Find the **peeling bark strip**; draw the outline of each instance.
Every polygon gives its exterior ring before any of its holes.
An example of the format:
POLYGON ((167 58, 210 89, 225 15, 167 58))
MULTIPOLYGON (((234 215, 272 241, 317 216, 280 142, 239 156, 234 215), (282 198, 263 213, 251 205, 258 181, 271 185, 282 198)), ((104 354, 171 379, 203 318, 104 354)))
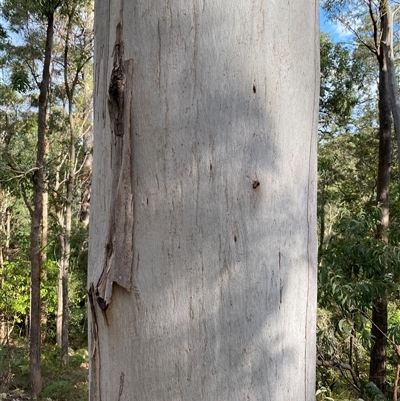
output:
POLYGON ((131 105, 133 89, 133 79, 126 81, 126 76, 133 77, 134 69, 132 59, 124 60, 124 46, 122 36, 122 23, 119 22, 116 29, 116 40, 113 53, 113 68, 110 79, 108 104, 111 129, 111 158, 113 179, 111 191, 112 195, 109 213, 109 219, 102 273, 96 287, 96 297, 101 309, 106 310, 111 301, 113 282, 130 291, 132 287, 133 241, 134 211, 134 202, 132 184, 132 149, 131 126, 131 105))

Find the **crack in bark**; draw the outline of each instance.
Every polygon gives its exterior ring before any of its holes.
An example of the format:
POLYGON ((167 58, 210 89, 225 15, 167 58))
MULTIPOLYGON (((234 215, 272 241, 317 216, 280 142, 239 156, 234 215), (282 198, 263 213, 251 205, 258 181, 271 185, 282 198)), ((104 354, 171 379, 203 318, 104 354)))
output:
POLYGON ((98 332, 98 327, 97 316, 94 302, 95 294, 95 290, 92 282, 88 291, 88 298, 91 314, 91 322, 90 326, 91 336, 91 341, 90 352, 89 357, 91 362, 90 365, 91 371, 90 389, 91 399, 96 399, 101 401, 100 378, 100 354, 98 332))
POLYGON ((119 392, 118 401, 122 400, 121 399, 122 393, 123 393, 124 383, 124 379, 125 375, 124 372, 121 372, 120 377, 120 381, 119 392))

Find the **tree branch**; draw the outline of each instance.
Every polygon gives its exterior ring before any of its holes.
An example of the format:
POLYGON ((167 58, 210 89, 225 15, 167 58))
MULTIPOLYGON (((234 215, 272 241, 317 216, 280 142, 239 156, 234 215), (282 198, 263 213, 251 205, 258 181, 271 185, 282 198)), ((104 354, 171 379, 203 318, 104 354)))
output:
POLYGON ((397 351, 398 345, 389 338, 373 321, 368 315, 357 307, 355 307, 359 312, 371 322, 386 339, 389 343, 393 345, 395 351, 397 354, 397 351))
POLYGON ((370 51, 375 55, 378 57, 379 54, 378 53, 377 49, 375 49, 370 45, 363 40, 356 30, 352 28, 349 24, 342 19, 343 18, 338 17, 337 20, 348 29, 351 33, 353 33, 358 41, 370 51))
POLYGON ((20 182, 21 190, 24 202, 31 216, 32 216, 33 212, 33 210, 31 202, 29 202, 26 192, 25 186, 23 182, 22 181, 20 182))
POLYGON ((368 7, 371 20, 373 24, 373 34, 374 42, 377 54, 377 56, 379 52, 378 39, 378 34, 377 17, 373 10, 372 4, 372 0, 369 0, 369 2, 368 7))
POLYGON ((346 363, 340 362, 330 361, 320 360, 318 359, 316 363, 318 367, 319 366, 329 368, 338 368, 341 372, 346 381, 348 381, 350 385, 351 384, 354 389, 360 393, 361 393, 361 384, 359 379, 355 371, 351 365, 346 363), (344 370, 349 371, 352 377, 353 381, 353 382, 350 381, 346 375, 345 376, 344 370))

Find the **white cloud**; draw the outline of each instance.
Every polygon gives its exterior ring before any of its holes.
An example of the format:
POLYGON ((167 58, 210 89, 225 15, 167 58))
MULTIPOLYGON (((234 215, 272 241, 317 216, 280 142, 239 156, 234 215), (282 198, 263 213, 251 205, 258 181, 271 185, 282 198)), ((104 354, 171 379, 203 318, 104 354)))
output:
POLYGON ((336 35, 334 36, 338 36, 340 40, 344 40, 347 39, 353 35, 353 33, 342 24, 337 22, 329 22, 328 25, 331 25, 332 32, 336 35))

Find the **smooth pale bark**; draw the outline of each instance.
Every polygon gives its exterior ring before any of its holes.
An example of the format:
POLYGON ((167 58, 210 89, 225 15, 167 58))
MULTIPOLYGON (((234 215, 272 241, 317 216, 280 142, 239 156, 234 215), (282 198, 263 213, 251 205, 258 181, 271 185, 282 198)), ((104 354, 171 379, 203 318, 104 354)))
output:
MULTIPOLYGON (((44 171, 43 178, 42 208, 41 240, 41 266, 45 266, 44 265, 47 259, 48 236, 48 232, 49 224, 48 226, 49 208, 49 196, 48 177, 48 173, 44 171)), ((48 305, 42 301, 41 306, 41 340, 42 346, 45 342, 47 333, 47 313, 48 305)), ((46 164, 49 152, 49 140, 45 135, 44 156, 44 164, 46 164)), ((47 281, 47 273, 46 269, 41 268, 41 281, 47 281)))
MULTIPOLYGON (((10 195, 7 191, 0 191, 0 228, 2 236, 4 239, 4 245, 0 246, 0 289, 2 292, 6 281, 6 275, 4 269, 4 262, 9 260, 10 247, 11 231, 12 208, 11 203, 8 199, 10 195)), ((10 318, 7 313, 7 309, 0 314, 0 346, 9 345, 9 336, 11 332, 9 329, 9 324, 10 318)))
POLYGON ((90 233, 89 278, 90 324, 90 400, 158 401, 165 400, 261 400, 310 401, 315 399, 315 336, 317 247, 316 224, 316 143, 319 81, 318 42, 318 2, 306 0, 275 2, 237 0, 150 2, 141 0, 134 2, 97 2, 95 12, 95 134, 90 233), (133 243, 129 250, 120 244, 133 243))
POLYGON ((70 186, 68 180, 69 176, 68 174, 67 183, 60 182, 60 174, 62 167, 66 159, 70 152, 63 158, 59 154, 55 177, 56 177, 53 192, 53 197, 58 225, 59 232, 58 236, 60 247, 60 258, 58 263, 59 267, 58 277, 57 300, 56 338, 56 341, 61 351, 61 358, 65 366, 68 362, 68 273, 70 254, 70 225, 68 225, 68 218, 71 214, 70 210, 71 206, 68 195, 69 195, 70 186), (61 189, 65 184, 66 193, 61 189))
MULTIPOLYGON (((84 89, 84 99, 86 118, 86 122, 82 125, 82 129, 84 132, 82 138, 83 143, 84 159, 80 178, 81 180, 81 207, 79 215, 79 219, 83 223, 84 227, 88 227, 89 223, 91 187, 93 155, 93 120, 92 122, 93 104, 92 75, 82 71, 82 80, 85 84, 84 89)), ((93 7, 91 7, 86 19, 86 25, 84 31, 84 48, 92 48, 93 42, 93 17, 94 19, 93 7)))
POLYGON ((382 33, 380 41, 381 45, 381 55, 386 61, 386 65, 388 76, 388 86, 389 94, 386 95, 390 98, 394 127, 396 135, 398 148, 397 152, 398 154, 398 160, 400 163, 400 98, 396 74, 395 60, 393 48, 393 12, 389 0, 381 0, 382 17, 381 18, 382 33))

